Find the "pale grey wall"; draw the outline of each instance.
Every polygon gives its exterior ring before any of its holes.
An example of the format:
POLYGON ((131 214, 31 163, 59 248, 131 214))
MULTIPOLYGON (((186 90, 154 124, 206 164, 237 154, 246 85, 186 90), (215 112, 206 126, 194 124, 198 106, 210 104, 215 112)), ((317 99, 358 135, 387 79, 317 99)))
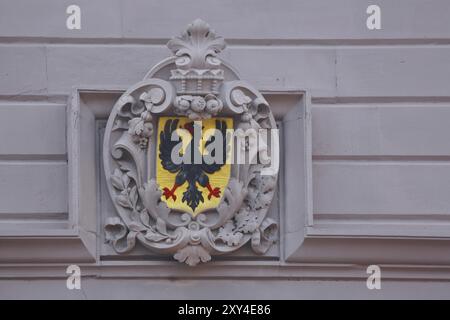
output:
MULTIPOLYGON (((448 20, 450 1, 444 0, 360 1, 247 0, 231 1, 140 0, 62 1, 0 0, 0 248, 8 258, 0 259, 0 298, 37 297, 178 297, 253 298, 258 298, 377 297, 450 297, 450 263, 448 259, 450 231, 450 27, 448 20), (170 54, 164 44, 195 18, 202 18, 227 39, 228 47, 222 56, 239 70, 242 77, 262 90, 280 91, 301 90, 310 95, 312 112, 313 206, 314 225, 307 230, 310 234, 398 238, 405 239, 406 247, 391 254, 402 262, 400 267, 387 267, 387 279, 380 292, 368 291, 365 286, 365 266, 372 260, 359 253, 368 250, 343 243, 334 256, 355 254, 340 267, 305 265, 300 253, 290 260, 296 263, 277 271, 276 264, 263 272, 272 280, 251 280, 259 268, 258 261, 246 269, 227 272, 227 263, 218 264, 213 278, 225 277, 231 281, 226 283, 201 280, 203 273, 195 271, 195 279, 186 280, 190 272, 176 268, 155 281, 153 273, 145 273, 142 280, 129 280, 117 270, 113 280, 96 280, 96 276, 109 276, 104 269, 90 269, 83 294, 65 289, 65 257, 61 266, 41 266, 38 259, 29 264, 14 266, 25 259, 28 252, 45 249, 58 230, 68 227, 69 188, 66 135, 66 106, 73 87, 125 88, 140 80, 153 65, 170 54), (382 11, 382 30, 370 31, 365 27, 366 9, 369 4, 378 4, 382 11), (82 9, 82 30, 67 30, 65 8, 77 3, 82 9), (31 236, 36 238, 36 249, 23 239, 31 236), (165 277, 178 277, 185 280, 166 282, 165 277), (24 242, 20 252, 11 245, 24 242), (124 284, 129 285, 129 294, 122 292, 124 284), (439 243, 428 244, 430 239, 442 239, 439 243), (250 278, 241 283, 238 277, 250 278), (272 293, 276 287, 282 295, 272 293)), ((388 241, 371 249, 375 256, 384 257, 384 250, 392 247, 388 241)), ((319 257, 331 249, 318 246, 319 257)), ((69 233, 63 242, 72 243, 69 233)), ((131 264, 127 273, 137 272, 131 264)), ((57 253, 52 261, 59 262, 57 253)))

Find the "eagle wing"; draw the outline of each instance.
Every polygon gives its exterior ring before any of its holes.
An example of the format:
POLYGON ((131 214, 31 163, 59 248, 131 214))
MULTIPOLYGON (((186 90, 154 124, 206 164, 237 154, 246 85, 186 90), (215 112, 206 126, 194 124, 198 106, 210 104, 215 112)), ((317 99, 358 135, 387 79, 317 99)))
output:
MULTIPOLYGON (((227 126, 226 121, 220 120, 216 120, 216 130, 215 134, 209 137, 205 144, 205 148, 212 143, 217 139, 223 139, 222 144, 222 156, 221 161, 210 164, 206 164, 203 160, 201 165, 202 169, 205 173, 210 174, 214 173, 220 169, 226 162, 228 152, 230 148, 227 143, 227 126)), ((215 150, 213 148, 211 156, 214 157, 215 150)))
POLYGON ((182 164, 175 164, 172 160, 171 154, 173 149, 180 141, 180 139, 172 140, 172 135, 174 131, 176 132, 179 120, 177 119, 170 119, 165 122, 164 130, 160 132, 160 136, 159 155, 161 161, 161 165, 162 165, 164 169, 172 173, 176 173, 182 168, 182 164))

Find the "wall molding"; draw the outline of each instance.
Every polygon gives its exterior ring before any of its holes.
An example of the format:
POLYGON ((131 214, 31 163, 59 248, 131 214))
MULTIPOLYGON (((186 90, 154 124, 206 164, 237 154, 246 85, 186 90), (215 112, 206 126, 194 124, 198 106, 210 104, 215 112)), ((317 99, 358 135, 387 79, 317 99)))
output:
MULTIPOLYGON (((311 264, 267 262, 256 261, 235 263, 230 261, 215 261, 206 266, 200 266, 196 268, 182 267, 172 261, 143 261, 139 262, 110 262, 98 264, 79 264, 83 278, 108 279, 124 280, 131 279, 176 279, 180 280, 232 279, 309 280, 321 280, 344 281, 357 280, 365 283, 368 276, 366 272, 368 264, 311 264)), ((435 265, 387 265, 380 265, 382 272, 383 281, 404 281, 408 280, 415 281, 427 281, 446 282, 450 281, 450 267, 435 265)), ((38 264, 0 264, 0 280, 15 279, 59 279, 63 280, 67 279, 66 269, 68 265, 63 263, 53 264, 38 264)))

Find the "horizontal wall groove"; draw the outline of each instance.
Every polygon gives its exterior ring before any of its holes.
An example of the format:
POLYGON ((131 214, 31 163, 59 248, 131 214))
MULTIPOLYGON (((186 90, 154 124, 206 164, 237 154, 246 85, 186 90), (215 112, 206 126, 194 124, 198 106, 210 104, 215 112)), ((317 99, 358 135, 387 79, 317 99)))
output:
POLYGON ((450 216, 446 214, 416 214, 406 213, 402 214, 398 213, 393 214, 379 213, 335 213, 329 212, 325 213, 315 212, 314 217, 315 222, 324 222, 325 220, 335 222, 341 222, 349 223, 361 221, 365 221, 378 222, 380 223, 385 222, 390 222, 388 223, 396 222, 412 224, 419 223, 438 223, 444 222, 445 224, 450 223, 450 216))
MULTIPOLYGON (((210 269, 196 267, 200 270, 180 270, 179 266, 170 262, 150 262, 129 264, 112 262, 98 266, 90 264, 79 264, 83 272, 83 279, 89 278, 116 279, 159 279, 169 277, 173 279, 195 279, 199 280, 216 279, 238 279, 242 278, 261 279, 283 279, 287 280, 298 279, 316 279, 320 280, 329 279, 343 280, 358 279, 367 279, 366 265, 312 264, 286 263, 271 262, 267 264, 255 263, 235 265, 218 262, 210 262, 210 269), (259 272, 254 272, 256 267, 259 272)), ((450 268, 439 265, 381 265, 383 272, 383 279, 407 280, 412 279, 424 281, 450 281, 450 268)), ((8 278, 21 279, 37 278, 42 279, 66 279, 65 270, 68 264, 34 264, 30 265, 22 264, 2 264, 0 268, 0 278, 7 280, 8 278)))
POLYGON ((379 166, 396 166, 394 167, 413 165, 422 166, 428 166, 432 165, 439 166, 450 166, 450 161, 429 161, 421 160, 417 161, 401 160, 361 160, 343 159, 341 160, 313 160, 313 166, 318 165, 318 166, 323 165, 340 165, 347 166, 345 165, 356 166, 374 166, 372 167, 379 166))
POLYGON ((1 159, 0 157, 0 166, 5 165, 16 165, 20 166, 37 165, 60 165, 67 166, 67 159, 63 158, 49 159, 48 158, 42 159, 1 159))
POLYGON ((67 105, 67 103, 61 103, 46 101, 42 101, 42 97, 38 98, 37 96, 35 101, 34 99, 20 101, 16 100, 2 100, 0 95, 0 110, 1 108, 10 107, 37 107, 35 108, 51 106, 52 107, 56 107, 65 108, 67 105))
POLYGON ((330 105, 337 104, 356 104, 363 103, 367 104, 376 103, 429 103, 450 102, 450 95, 448 96, 375 96, 364 96, 352 97, 348 96, 326 97, 315 96, 311 97, 312 104, 325 104, 330 105))
MULTIPOLYGON (((450 102, 450 96, 407 96, 385 96, 371 97, 367 96, 353 97, 335 96, 337 97, 324 97, 311 95, 311 102, 313 104, 325 104, 328 106, 347 104, 358 104, 362 103, 366 104, 391 103, 446 103, 450 102)), ((16 95, 0 94, 0 104, 6 104, 11 102, 16 103, 28 103, 32 104, 37 103, 45 103, 59 105, 65 104, 71 93, 63 94, 56 93, 52 94, 45 93, 41 95, 34 94, 30 95, 25 94, 21 95, 16 95)), ((289 91, 296 92, 302 90, 309 90, 306 88, 287 89, 283 88, 273 88, 274 91, 289 91)), ((260 88, 259 91, 268 91, 268 88, 260 88)), ((118 86, 116 83, 108 87, 115 88, 118 86)), ((115 89, 119 93, 126 90, 123 89, 115 89)), ((83 85, 79 85, 76 87, 84 87, 83 85)), ((109 85, 103 85, 106 89, 109 85)))
POLYGON ((337 162, 341 161, 346 162, 356 162, 360 161, 369 162, 443 162, 445 163, 450 162, 450 155, 437 156, 419 155, 396 156, 382 155, 344 155, 313 155, 312 158, 314 162, 326 162, 328 161, 337 162))
POLYGON ((67 163, 67 154, 0 154, 0 164, 3 162, 9 164, 16 162, 33 162, 33 164, 42 162, 47 163, 67 163))
POLYGON ((42 220, 40 219, 45 219, 47 223, 49 219, 50 220, 56 220, 54 221, 68 220, 68 213, 66 212, 22 212, 12 213, 0 212, 0 224, 7 220, 13 220, 19 223, 24 222, 28 223, 31 220, 36 220, 35 222, 42 220))
MULTIPOLYGON (((429 96, 425 95, 421 96, 417 95, 418 96, 366 96, 350 97, 346 96, 326 97, 315 95, 311 95, 311 101, 313 108, 315 104, 323 104, 329 106, 346 104, 350 105, 364 103, 364 104, 395 103, 446 103, 450 102, 450 91, 448 96, 429 96)), ((39 95, 33 94, 30 95, 24 94, 11 95, 7 94, 0 94, 0 104, 16 103, 39 104, 45 104, 66 105, 67 100, 70 96, 70 92, 66 94, 62 93, 44 93, 39 95)), ((278 88, 265 88, 258 88, 259 91, 268 91, 272 90, 276 91, 288 91, 297 92, 305 90, 308 91, 308 88, 298 88, 294 89, 278 88)), ((126 87, 122 85, 120 90, 117 84, 109 85, 105 84, 101 86, 105 91, 107 88, 111 88, 118 93, 121 93, 126 90, 126 87)), ((100 86, 86 85, 87 86, 77 85, 76 87, 84 88, 85 87, 98 87, 100 86)), ((96 92, 101 89, 93 89, 92 92, 96 92)), ((404 105, 408 107, 414 107, 414 105, 404 105)))
MULTIPOLYGON (((226 43, 230 46, 299 46, 309 45, 318 46, 330 46, 334 47, 339 46, 411 46, 434 45, 450 45, 450 38, 410 38, 404 39, 400 38, 356 39, 316 39, 294 38, 278 39, 280 38, 227 38, 226 43)), ((0 44, 38 44, 42 45, 51 44, 82 44, 117 45, 154 45, 165 46, 171 38, 145 38, 103 37, 27 37, 2 36, 0 39, 0 44)))
POLYGON ((52 94, 44 93, 46 94, 38 95, 34 94, 30 95, 24 94, 18 94, 12 95, 6 94, 0 95, 0 103, 5 105, 13 103, 22 104, 45 105, 43 104, 50 105, 58 105, 56 106, 62 105, 67 106, 67 100, 70 94, 52 94))

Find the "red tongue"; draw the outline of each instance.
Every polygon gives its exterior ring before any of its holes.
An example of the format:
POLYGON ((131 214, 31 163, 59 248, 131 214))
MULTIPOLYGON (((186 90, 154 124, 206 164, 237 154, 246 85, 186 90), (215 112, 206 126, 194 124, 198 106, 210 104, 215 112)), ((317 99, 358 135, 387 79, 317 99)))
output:
POLYGON ((185 129, 189 131, 192 136, 194 135, 194 127, 192 122, 190 123, 186 123, 184 126, 185 129))

